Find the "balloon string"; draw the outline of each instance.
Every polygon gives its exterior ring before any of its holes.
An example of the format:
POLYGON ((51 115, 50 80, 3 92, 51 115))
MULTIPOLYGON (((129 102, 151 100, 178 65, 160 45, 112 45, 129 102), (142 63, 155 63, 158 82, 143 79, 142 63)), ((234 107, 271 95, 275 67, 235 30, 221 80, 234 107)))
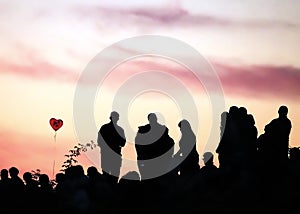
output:
POLYGON ((53 170, 52 174, 54 174, 52 176, 54 180, 55 172, 55 164, 56 150, 56 132, 55 130, 54 141, 54 156, 53 167, 52 172, 53 170))
POLYGON ((55 172, 55 160, 54 158, 53 165, 53 171, 52 176, 54 180, 55 172))
POLYGON ((54 141, 55 143, 56 141, 56 132, 55 130, 54 141))

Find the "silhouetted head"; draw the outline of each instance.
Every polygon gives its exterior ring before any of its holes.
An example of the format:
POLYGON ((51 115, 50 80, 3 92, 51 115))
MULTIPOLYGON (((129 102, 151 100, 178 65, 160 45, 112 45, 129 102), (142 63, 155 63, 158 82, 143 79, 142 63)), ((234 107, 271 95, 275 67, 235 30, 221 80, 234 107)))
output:
POLYGON ((23 178, 26 183, 30 182, 32 179, 32 174, 30 172, 26 172, 23 174, 23 178))
POLYGON ((181 120, 178 124, 178 126, 182 132, 190 131, 191 130, 191 126, 189 122, 185 119, 181 120))
POLYGON ((65 179, 65 174, 63 173, 57 173, 55 177, 55 181, 58 183, 62 183, 65 179))
POLYGON ((68 167, 65 171, 65 175, 67 180, 73 180, 80 179, 84 177, 85 177, 84 169, 82 165, 78 164, 79 165, 74 165, 70 167, 68 167))
POLYGON ((239 108, 236 106, 232 106, 229 108, 229 112, 230 118, 235 119, 239 118, 239 108))
POLYGON ((242 106, 243 107, 239 107, 239 113, 241 117, 243 117, 247 115, 247 109, 246 108, 242 106))
POLYGON ((271 127, 270 124, 266 124, 268 125, 265 125, 264 129, 265 133, 269 133, 271 131, 271 127))
POLYGON ((253 126, 254 124, 255 126, 255 120, 252 114, 247 114, 247 117, 246 117, 248 124, 253 126))
POLYGON ((287 106, 283 106, 285 105, 281 106, 280 106, 278 110, 279 117, 286 117, 288 113, 288 109, 287 106))
POLYGON ((98 170, 95 166, 90 166, 89 168, 88 166, 87 172, 87 176, 92 177, 96 176, 100 174, 98 170))
POLYGON ((203 160, 205 165, 212 164, 213 164, 213 159, 214 157, 212 153, 210 152, 205 152, 203 155, 203 160))
POLYGON ((46 174, 41 174, 39 177, 39 182, 41 186, 46 186, 50 184, 50 180, 48 175, 46 174))
POLYGON ((119 113, 115 111, 114 111, 112 112, 111 112, 110 116, 110 120, 114 123, 116 123, 119 119, 119 113))
POLYGON ((7 169, 2 169, 1 172, 0 176, 1 174, 1 180, 4 180, 8 179, 8 174, 9 174, 7 169))
POLYGON ((84 176, 85 174, 84 173, 84 169, 82 165, 79 164, 74 166, 74 170, 75 176, 79 178, 80 176, 84 176))
POLYGON ((157 124, 157 117, 155 113, 152 113, 148 114, 148 118, 147 116, 150 125, 157 124))
POLYGON ((11 177, 17 177, 19 173, 19 171, 16 167, 13 167, 9 168, 9 173, 11 177))

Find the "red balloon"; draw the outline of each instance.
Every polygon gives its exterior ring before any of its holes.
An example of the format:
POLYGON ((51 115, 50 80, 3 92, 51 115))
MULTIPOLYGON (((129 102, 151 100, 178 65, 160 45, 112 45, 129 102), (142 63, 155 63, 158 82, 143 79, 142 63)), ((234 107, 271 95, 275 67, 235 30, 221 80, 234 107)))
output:
POLYGON ((64 122, 60 119, 51 118, 49 122, 52 128, 56 131, 62 127, 63 123, 64 122))

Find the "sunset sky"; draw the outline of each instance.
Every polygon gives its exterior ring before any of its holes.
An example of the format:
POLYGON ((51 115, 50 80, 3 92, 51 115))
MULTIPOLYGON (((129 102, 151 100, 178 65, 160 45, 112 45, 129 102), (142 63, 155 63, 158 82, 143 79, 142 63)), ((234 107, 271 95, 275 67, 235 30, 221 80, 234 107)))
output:
MULTIPOLYGON (((80 84, 84 84, 85 89, 98 89, 94 101, 93 112, 80 112, 93 115, 97 129, 108 121, 110 110, 126 111, 127 115, 121 114, 119 124, 124 128, 128 143, 123 150, 123 156, 127 160, 122 169, 122 173, 135 169, 134 161, 136 157, 132 142, 138 126, 147 123, 147 113, 152 112, 161 112, 162 122, 169 127, 171 135, 177 143, 181 134, 177 126, 183 115, 187 115, 193 124, 199 125, 193 129, 197 136, 197 148, 200 155, 205 151, 215 152, 219 139, 218 132, 219 127, 213 126, 211 99, 208 95, 205 86, 205 78, 203 86, 188 69, 179 63, 162 57, 141 56, 116 65, 101 82, 91 80, 84 83, 79 82, 82 74, 93 58, 106 48, 120 41, 143 35, 157 35, 172 38, 185 43, 198 51, 217 74, 222 87, 222 94, 218 94, 224 101, 224 111, 233 105, 246 107, 249 113, 254 116, 258 133, 262 134, 265 125, 278 116, 277 111, 280 105, 287 105, 292 126, 290 138, 290 147, 300 146, 300 13, 300 2, 296 0, 270 0, 262 1, 252 0, 234 1, 217 0, 205 1, 193 0, 171 1, 109 1, 105 0, 69 1, 33 1, 0 0, 0 83, 1 87, 0 154, 0 168, 18 167, 21 173, 37 169, 52 176, 52 166, 55 159, 55 172, 59 171, 68 151, 79 142, 87 143, 91 140, 96 141, 97 132, 87 126, 78 133, 74 111, 74 95, 80 84), (192 97, 197 109, 182 109, 179 104, 185 96, 180 88, 182 86, 192 97), (56 142, 49 121, 52 117, 64 120, 64 126, 57 131, 56 142), (147 86, 148 90, 141 91, 133 96, 129 89, 147 86), (158 89, 152 86, 151 80, 159 80, 158 89), (208 141, 211 132, 215 133, 212 141, 208 141), (178 89, 175 79, 183 84, 178 89), (129 105, 122 105, 128 101, 129 105)), ((94 165, 101 170, 99 163, 99 150, 95 149, 84 154, 78 160, 86 167, 94 165)), ((118 53, 125 52, 139 54, 141 50, 137 47, 120 47, 116 54, 107 59, 107 64, 111 60, 119 57, 118 53)), ((190 58, 179 50, 173 50, 182 57, 190 58)), ((222 111, 222 104, 219 108, 219 115, 222 111)), ((190 61, 196 60, 191 57, 190 61)))

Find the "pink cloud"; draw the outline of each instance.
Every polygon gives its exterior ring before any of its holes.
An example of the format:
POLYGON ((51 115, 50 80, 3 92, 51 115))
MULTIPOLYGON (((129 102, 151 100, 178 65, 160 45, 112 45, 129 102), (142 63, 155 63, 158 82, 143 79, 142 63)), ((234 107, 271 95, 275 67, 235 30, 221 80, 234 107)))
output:
POLYGON ((0 74, 14 74, 16 75, 28 77, 40 79, 55 80, 59 80, 69 82, 74 82, 78 80, 79 75, 70 69, 62 67, 46 61, 37 59, 31 60, 25 63, 21 64, 13 62, 8 60, 0 59, 0 74))
MULTIPOLYGON (((241 97, 283 97, 293 99, 300 96, 300 68, 295 67, 288 65, 284 65, 280 66, 268 64, 264 65, 262 64, 244 65, 246 64, 234 65, 213 61, 212 65, 215 71, 215 75, 202 74, 200 79, 191 71, 182 66, 164 61, 155 60, 151 61, 145 60, 136 60, 120 66, 118 69, 111 73, 111 77, 106 79, 105 85, 113 89, 118 89, 121 83, 142 71, 161 71, 167 73, 160 80, 159 78, 160 84, 168 84, 172 78, 176 78, 182 82, 186 87, 195 89, 199 91, 203 91, 205 87, 209 86, 213 90, 215 82, 213 78, 218 78, 224 91, 225 95, 241 97)), ((149 78, 141 79, 142 84, 151 86, 152 81, 150 74, 149 78)), ((176 85, 171 85, 169 86, 176 90, 176 85)), ((156 77, 154 74, 153 79, 156 77)))
POLYGON ((262 65, 243 65, 237 66, 221 64, 215 62, 213 64, 219 76, 226 94, 229 94, 237 96, 242 96, 265 97, 267 96, 272 97, 279 97, 296 98, 300 96, 300 68, 295 67, 287 65, 288 66, 262 65))
MULTIPOLYGON (((225 62, 220 62, 216 60, 211 62, 222 84, 225 94, 239 96, 252 96, 259 97, 272 96, 270 97, 281 96, 291 98, 299 97, 300 93, 300 68, 294 67, 290 65, 281 65, 281 66, 269 64, 264 65, 257 64, 247 65, 243 64, 237 65, 229 64, 225 62)), ((165 71, 170 76, 164 76, 161 82, 166 82, 173 76, 184 82, 186 85, 195 87, 199 90, 203 90, 203 86, 192 72, 183 67, 164 59, 154 58, 151 61, 146 58, 137 58, 119 65, 104 82, 111 87, 117 88, 127 79, 141 71, 158 70, 165 71)), ((77 82, 81 74, 62 66, 51 63, 37 57, 37 53, 29 51, 21 48, 26 63, 20 64, 4 59, 0 59, 0 74, 12 74, 40 80, 51 80, 74 83, 77 82)), ((95 74, 91 74, 80 83, 87 84, 100 84, 100 82, 96 82, 95 74)), ((210 86, 215 83, 213 81, 213 76, 202 74, 202 82, 210 86)), ((131 52, 135 54, 135 50, 116 46, 118 51, 131 52)), ((104 65, 99 63, 99 66, 104 65)), ((109 58, 106 60, 113 60, 109 58)))
POLYGON ((98 26, 102 23, 109 24, 110 26, 114 25, 118 27, 126 25, 143 28, 145 24, 149 27, 155 27, 155 28, 168 26, 197 27, 241 27, 264 28, 289 28, 300 27, 297 24, 279 20, 242 20, 232 19, 225 17, 221 17, 205 14, 194 14, 183 8, 178 4, 174 5, 167 5, 159 7, 123 8, 96 6, 77 6, 71 9, 72 12, 78 15, 80 19, 87 18, 94 20, 98 26))

